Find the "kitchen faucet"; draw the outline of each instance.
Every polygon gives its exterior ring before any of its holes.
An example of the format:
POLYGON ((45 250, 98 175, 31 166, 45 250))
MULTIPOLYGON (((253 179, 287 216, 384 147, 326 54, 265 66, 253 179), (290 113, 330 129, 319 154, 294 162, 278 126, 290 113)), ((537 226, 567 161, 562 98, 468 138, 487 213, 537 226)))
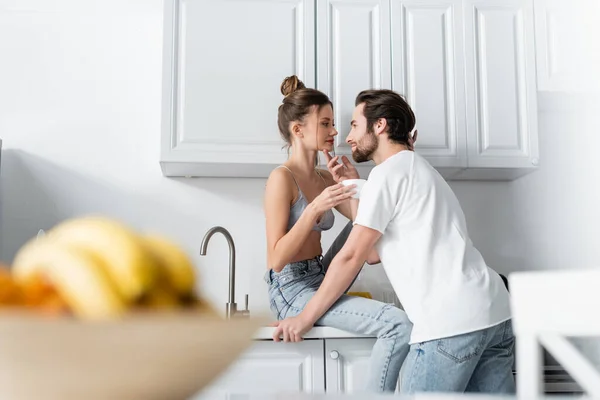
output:
POLYGON ((248 302, 248 294, 245 295, 245 310, 237 311, 237 305, 235 302, 235 247, 233 239, 229 232, 224 228, 220 226, 215 226, 206 232, 201 244, 200 255, 205 256, 206 254, 208 243, 212 236, 216 233, 221 233, 227 240, 229 247, 229 296, 228 301, 226 304, 226 318, 239 317, 249 317, 248 302))

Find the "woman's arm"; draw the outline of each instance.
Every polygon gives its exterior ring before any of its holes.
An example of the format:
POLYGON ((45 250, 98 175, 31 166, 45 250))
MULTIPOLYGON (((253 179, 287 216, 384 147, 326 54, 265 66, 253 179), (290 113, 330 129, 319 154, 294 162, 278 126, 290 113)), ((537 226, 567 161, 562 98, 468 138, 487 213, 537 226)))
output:
POLYGON ((381 262, 380 259, 380 258, 374 246, 370 251, 367 258, 366 263, 369 265, 379 264, 381 262))
MULTIPOLYGON (((360 200, 352 198, 347 201, 337 206, 336 210, 353 222, 357 213, 359 201, 360 200)), ((370 265, 376 264, 380 263, 380 258, 374 246, 369 253, 366 262, 370 265)), ((323 170, 319 170, 325 180, 327 185, 332 185, 336 183, 333 178, 330 172, 323 170)))
MULTIPOLYGON (((351 198, 335 207, 338 212, 343 215, 350 220, 353 221, 356 215, 358 208, 358 199, 351 198)), ((330 172, 325 170, 319 169, 319 172, 323 177, 327 186, 330 186, 336 184, 330 172)))
POLYGON ((286 234, 291 204, 293 199, 293 191, 294 183, 288 171, 278 168, 271 173, 266 185, 264 204, 264 210, 266 219, 267 253, 269 267, 279 273, 293 258, 299 252, 306 241, 318 216, 313 207, 307 207, 293 227, 286 234))

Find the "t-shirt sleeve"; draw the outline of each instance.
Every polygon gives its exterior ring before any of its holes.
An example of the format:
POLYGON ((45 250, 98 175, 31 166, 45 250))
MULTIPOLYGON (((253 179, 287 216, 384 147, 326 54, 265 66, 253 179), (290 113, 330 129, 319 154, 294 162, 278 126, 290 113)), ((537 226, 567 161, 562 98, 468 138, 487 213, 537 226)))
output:
POLYGON ((364 226, 378 231, 383 234, 390 222, 394 217, 398 208, 402 183, 402 179, 384 174, 372 175, 364 185, 360 193, 360 198, 357 213, 354 224, 364 226))

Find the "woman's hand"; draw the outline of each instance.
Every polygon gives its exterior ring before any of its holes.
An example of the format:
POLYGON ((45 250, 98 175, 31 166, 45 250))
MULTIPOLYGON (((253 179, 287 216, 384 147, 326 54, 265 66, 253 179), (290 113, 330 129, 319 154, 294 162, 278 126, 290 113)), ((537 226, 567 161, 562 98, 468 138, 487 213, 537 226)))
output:
POLYGON ((324 154, 327 160, 327 165, 328 169, 332 176, 335 182, 339 183, 347 179, 359 179, 360 177, 355 167, 351 164, 349 159, 345 156, 341 156, 342 163, 338 163, 339 158, 338 156, 332 157, 327 150, 324 150, 324 154))
POLYGON ((310 203, 317 215, 319 215, 337 206, 343 202, 351 198, 356 192, 356 185, 344 185, 339 183, 328 187, 322 191, 320 195, 318 196, 310 203))
POLYGON ((303 336, 312 328, 314 323, 308 320, 301 313, 294 317, 289 317, 283 320, 276 322, 270 325, 276 327, 273 333, 272 337, 275 342, 281 341, 280 336, 283 336, 283 342, 299 342, 303 340, 303 336))

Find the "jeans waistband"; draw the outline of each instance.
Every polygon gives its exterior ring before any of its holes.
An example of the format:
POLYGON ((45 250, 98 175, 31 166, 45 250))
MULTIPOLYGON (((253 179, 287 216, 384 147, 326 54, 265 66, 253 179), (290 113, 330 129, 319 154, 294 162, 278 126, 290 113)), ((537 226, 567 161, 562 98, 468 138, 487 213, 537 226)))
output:
POLYGON ((304 274, 311 271, 316 270, 320 270, 322 267, 322 261, 323 257, 320 255, 316 257, 311 259, 310 259, 293 262, 286 265, 284 267, 280 272, 276 272, 271 269, 267 270, 264 278, 267 283, 271 284, 273 280, 281 276, 294 275, 304 274))

